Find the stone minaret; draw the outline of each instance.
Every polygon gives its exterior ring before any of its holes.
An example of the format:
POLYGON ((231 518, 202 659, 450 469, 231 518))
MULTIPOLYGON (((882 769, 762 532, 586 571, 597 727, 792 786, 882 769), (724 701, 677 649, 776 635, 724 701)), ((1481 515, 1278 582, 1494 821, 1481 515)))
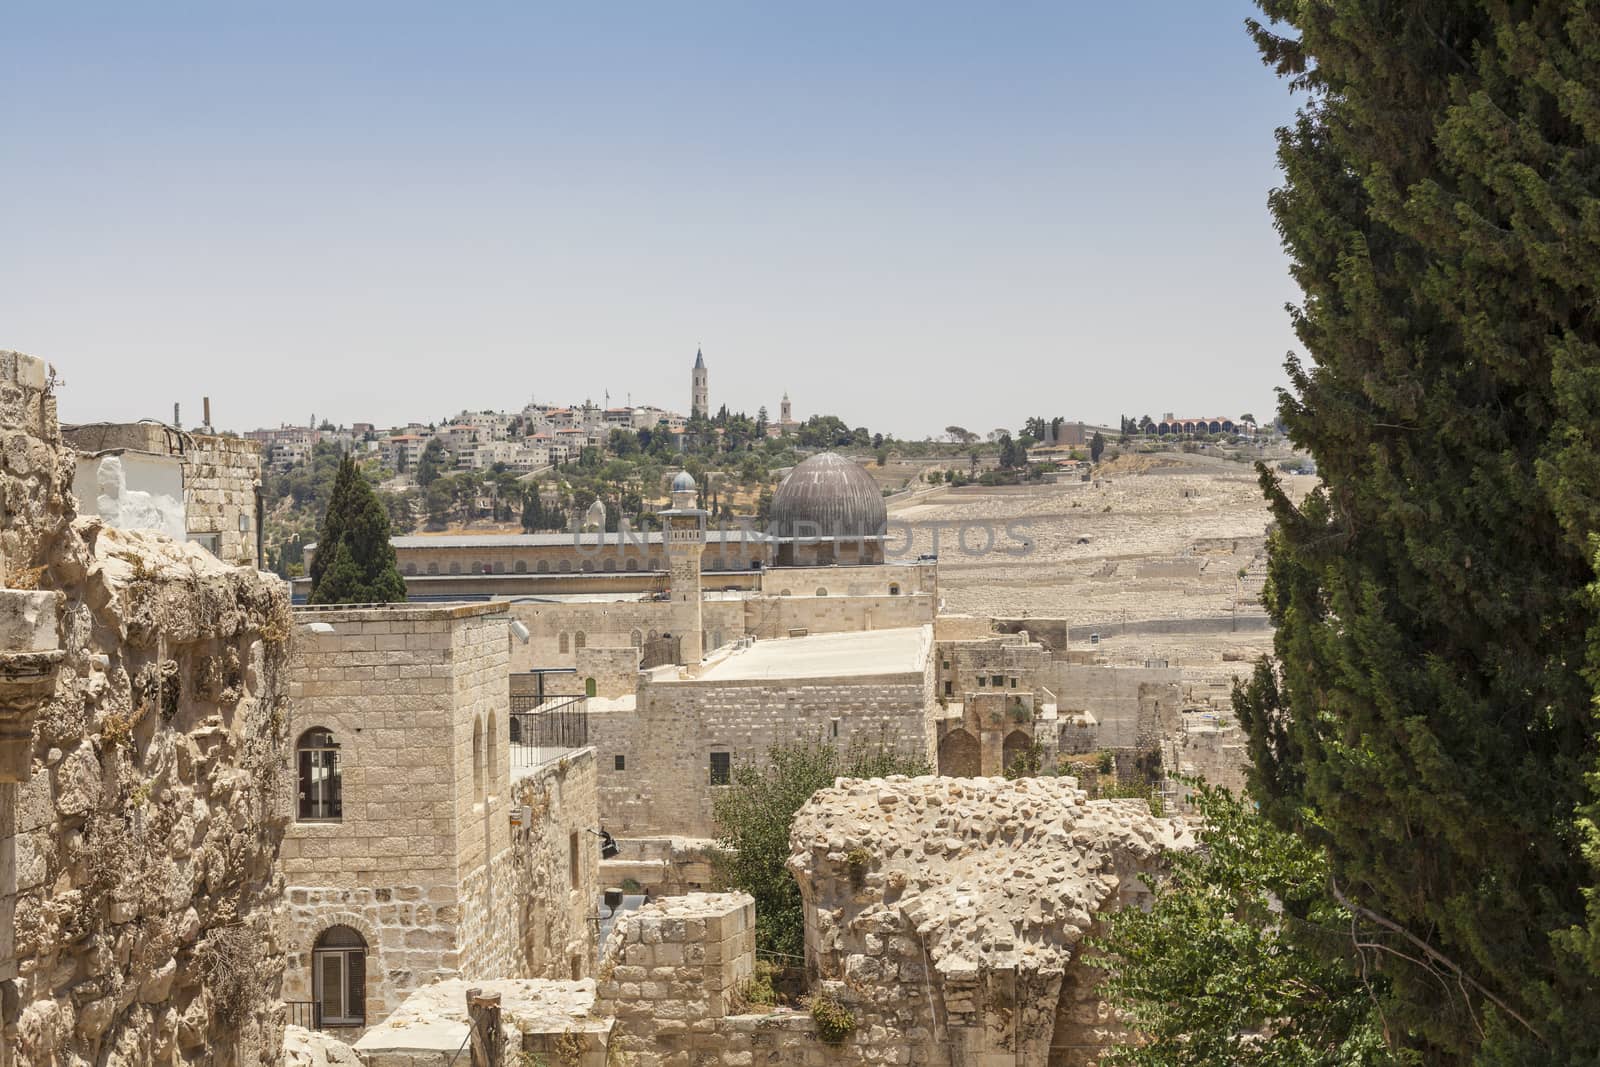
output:
POLYGON ((786 390, 782 398, 780 406, 780 426, 788 426, 792 421, 791 402, 786 390))
POLYGON ((697 488, 694 479, 686 471, 678 474, 671 485, 672 508, 661 513, 669 565, 672 632, 680 641, 680 660, 685 664, 698 664, 703 655, 701 560, 704 547, 706 512, 696 507, 697 488))
POLYGON ((691 416, 709 417, 708 373, 701 351, 697 349, 696 359, 692 372, 691 416))

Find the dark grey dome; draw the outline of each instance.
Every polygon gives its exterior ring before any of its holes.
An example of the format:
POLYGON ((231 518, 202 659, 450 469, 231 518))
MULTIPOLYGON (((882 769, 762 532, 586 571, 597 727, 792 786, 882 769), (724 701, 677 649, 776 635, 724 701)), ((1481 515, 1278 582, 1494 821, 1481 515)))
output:
POLYGON ((835 453, 826 452, 808 458, 793 468, 774 494, 770 512, 773 532, 778 538, 879 537, 884 535, 887 527, 887 511, 881 492, 873 479, 859 464, 835 453))

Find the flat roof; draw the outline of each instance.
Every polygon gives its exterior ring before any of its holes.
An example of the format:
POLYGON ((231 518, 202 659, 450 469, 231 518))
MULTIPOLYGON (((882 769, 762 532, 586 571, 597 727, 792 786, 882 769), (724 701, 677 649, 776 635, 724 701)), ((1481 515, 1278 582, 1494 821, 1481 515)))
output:
MULTIPOLYGON (((531 547, 573 545, 596 546, 602 544, 599 532, 592 531, 579 534, 561 533, 453 535, 408 535, 391 537, 391 544, 397 549, 437 549, 531 547)), ((704 531, 706 544, 747 542, 752 544, 766 543, 772 540, 767 534, 752 531, 708 529, 704 531)), ((637 546, 642 536, 648 544, 662 544, 662 531, 632 531, 626 536, 613 532, 605 534, 604 548, 637 546)))
POLYGON ((931 650, 932 632, 930 626, 815 635, 759 641, 708 666, 697 676, 699 681, 728 681, 922 673, 931 650))

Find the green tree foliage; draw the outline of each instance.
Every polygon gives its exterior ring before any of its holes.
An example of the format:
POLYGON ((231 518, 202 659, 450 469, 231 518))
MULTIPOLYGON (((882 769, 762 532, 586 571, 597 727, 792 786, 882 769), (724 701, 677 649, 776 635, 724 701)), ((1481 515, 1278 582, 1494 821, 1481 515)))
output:
POLYGON ((1266 602, 1276 624, 1275 655, 1236 702, 1255 761, 1252 786, 1268 817, 1328 852, 1330 884, 1374 930, 1390 1032, 1434 1063, 1593 1063, 1600 1051, 1599 937, 1580 934, 1595 870, 1583 858, 1579 807, 1594 800, 1584 775, 1595 770, 1596 603, 1583 594, 1594 575, 1590 542, 1600 525, 1600 319, 1594 315, 1600 270, 1600 14, 1582 4, 1445 0, 1433 4, 1257 0, 1273 24, 1250 24, 1264 60, 1306 97, 1296 122, 1278 135, 1284 182, 1270 204, 1305 300, 1292 317, 1313 366, 1292 359, 1280 413, 1295 443, 1313 455, 1326 486, 1296 506, 1265 468, 1261 477, 1276 518, 1266 602))
POLYGON ((1092 462, 1098 463, 1106 447, 1106 442, 1104 436, 1100 431, 1096 431, 1091 438, 1090 447, 1090 457, 1092 462))
POLYGON ((770 749, 764 764, 736 766, 731 785, 719 792, 712 807, 720 845, 715 857, 717 875, 725 887, 750 892, 756 903, 758 947, 800 957, 804 952, 803 912, 798 887, 787 869, 790 828, 800 807, 818 790, 832 785, 837 777, 871 778, 897 774, 913 775, 931 773, 924 760, 899 752, 886 736, 869 743, 854 743, 844 750, 823 741, 780 744, 770 749))
POLYGON ((1173 854, 1164 876, 1152 884, 1155 900, 1149 911, 1131 908, 1114 913, 1107 935, 1093 944, 1097 965, 1108 971, 1107 994, 1148 1041, 1118 1049, 1111 1062, 1132 1067, 1359 1067, 1407 1062, 1386 1049, 1375 993, 1386 984, 1351 944, 1352 915, 1330 899, 1326 853, 1271 824, 1229 792, 1200 784, 1193 799, 1202 818, 1197 851, 1173 854))
POLYGON ((447 463, 447 455, 441 440, 437 437, 429 439, 417 464, 416 477, 417 484, 426 490, 443 473, 447 463))
POLYGON ((403 602, 406 595, 405 583, 396 566, 387 510, 352 459, 347 457, 341 462, 324 519, 310 573, 311 585, 309 601, 314 604, 403 602))

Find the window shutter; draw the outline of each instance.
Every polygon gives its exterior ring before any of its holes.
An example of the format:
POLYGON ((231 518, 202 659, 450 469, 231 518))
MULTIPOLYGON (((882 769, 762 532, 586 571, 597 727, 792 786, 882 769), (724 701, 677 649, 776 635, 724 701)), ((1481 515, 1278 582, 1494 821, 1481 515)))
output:
POLYGON ((307 819, 312 817, 312 752, 302 749, 298 754, 298 818, 307 819))
POLYGON ((335 750, 327 753, 328 777, 328 796, 329 818, 342 818, 342 781, 339 752, 335 750))
POLYGON ((347 953, 348 991, 348 1006, 351 1018, 364 1025, 365 1021, 365 951, 358 950, 347 953))

